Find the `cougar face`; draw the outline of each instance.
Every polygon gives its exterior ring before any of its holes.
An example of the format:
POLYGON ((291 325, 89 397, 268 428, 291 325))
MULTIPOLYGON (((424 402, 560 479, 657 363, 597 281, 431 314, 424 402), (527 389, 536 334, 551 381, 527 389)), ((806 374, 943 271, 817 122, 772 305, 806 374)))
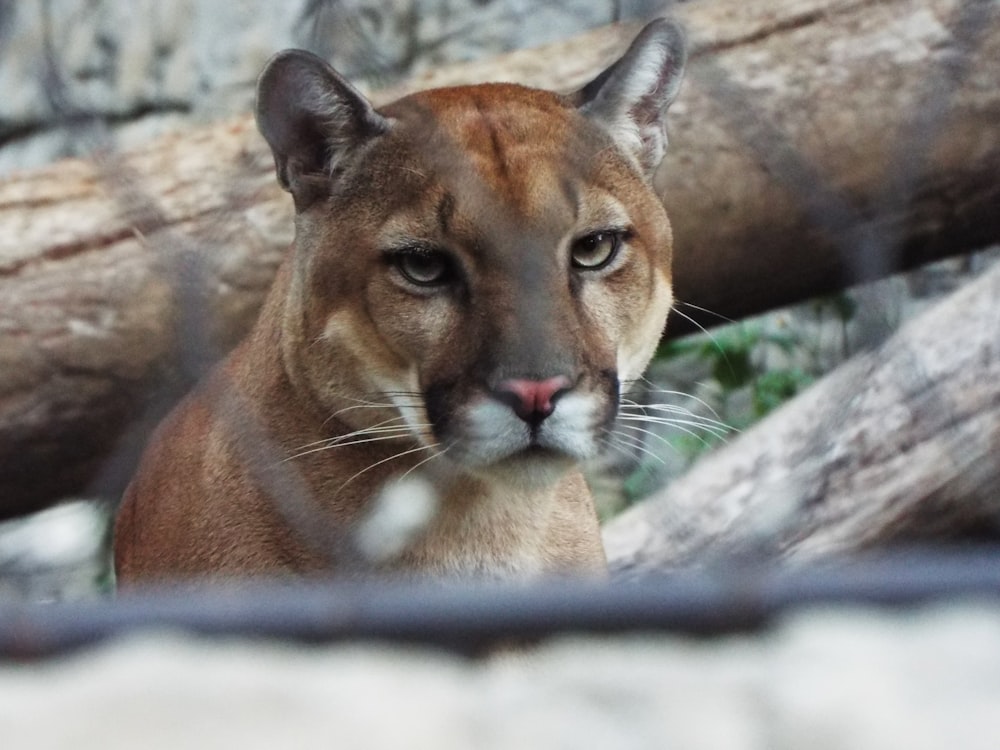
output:
MULTIPOLYGON (((422 92, 376 112, 326 66, 299 53, 273 62, 271 70, 284 65, 299 88, 322 87, 326 103, 340 99, 326 123, 346 130, 323 170, 322 186, 314 173, 288 184, 299 206, 296 276, 285 312, 287 365, 338 419, 354 429, 405 420, 413 439, 439 456, 438 466, 529 481, 554 476, 568 465, 596 456, 615 416, 621 383, 638 377, 655 349, 672 302, 670 280, 671 234, 665 211, 648 184, 653 150, 662 149, 662 102, 676 91, 677 50, 663 43, 639 49, 660 64, 618 74, 628 80, 605 82, 603 100, 593 93, 571 98, 505 83, 422 92), (652 137, 635 120, 644 105, 657 116, 652 137), (665 59, 675 64, 664 74, 665 59)), ((265 136, 276 130, 265 109, 270 83, 265 72, 258 115, 265 136)), ((289 162, 280 145, 274 149, 279 170, 289 162)))
POLYGON ((257 123, 274 156, 277 178, 296 203, 296 236, 251 334, 160 424, 124 497, 114 531, 118 582, 181 576, 392 571, 521 577, 546 573, 599 574, 607 568, 594 504, 577 464, 596 455, 609 435, 623 384, 639 376, 657 344, 672 302, 670 224, 649 183, 666 145, 663 117, 680 84, 684 55, 680 31, 662 19, 647 26, 620 60, 571 97, 503 83, 422 92, 378 110, 324 62, 307 52, 288 51, 273 57, 258 81, 257 123), (380 525, 392 503, 434 508, 400 535, 380 525))

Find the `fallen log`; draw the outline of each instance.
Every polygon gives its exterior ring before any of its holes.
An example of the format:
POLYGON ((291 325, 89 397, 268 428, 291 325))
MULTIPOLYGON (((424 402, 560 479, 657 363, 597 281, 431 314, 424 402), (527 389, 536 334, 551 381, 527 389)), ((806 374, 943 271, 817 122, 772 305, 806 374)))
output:
POLYGON ((707 456, 669 487, 612 520, 605 528, 605 544, 615 572, 625 576, 735 557, 813 559, 899 545, 960 540, 995 541, 1000 537, 1000 305, 1000 265, 907 324, 877 351, 859 354, 721 450, 707 456))
MULTIPOLYGON (((940 257, 974 250, 999 239, 1000 135, 995 126, 1000 100, 1000 33, 995 2, 787 0, 764 5, 708 0, 680 7, 693 47, 689 82, 673 110, 670 154, 659 178, 676 227, 676 294, 696 319, 699 307, 732 319, 940 257)), ((118 495, 151 424, 177 394, 247 330, 291 235, 291 203, 273 182, 271 159, 248 117, 161 138, 130 154, 97 154, 91 161, 65 161, 0 183, 0 519, 39 508, 71 493, 118 495)), ((519 52, 487 63, 442 69, 374 97, 384 102, 409 88, 500 78, 568 91, 581 84, 625 46, 635 29, 613 27, 539 50, 519 52)))

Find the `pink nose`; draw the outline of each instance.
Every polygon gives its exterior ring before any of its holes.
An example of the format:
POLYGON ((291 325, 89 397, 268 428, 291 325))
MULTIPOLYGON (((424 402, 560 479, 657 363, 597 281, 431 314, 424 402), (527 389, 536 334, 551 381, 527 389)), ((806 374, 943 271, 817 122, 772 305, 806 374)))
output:
POLYGON ((535 426, 553 413, 556 399, 570 389, 572 384, 567 376, 556 376, 542 380, 520 379, 510 379, 499 382, 494 393, 498 399, 510 405, 519 418, 535 426))

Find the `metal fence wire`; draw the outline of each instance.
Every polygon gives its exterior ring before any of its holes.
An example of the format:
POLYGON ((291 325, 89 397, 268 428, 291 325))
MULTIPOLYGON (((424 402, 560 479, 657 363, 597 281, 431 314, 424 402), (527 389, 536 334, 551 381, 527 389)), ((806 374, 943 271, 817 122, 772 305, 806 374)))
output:
MULTIPOLYGON (((950 550, 939 546, 833 564, 786 567, 777 559, 714 560, 711 567, 605 584, 572 580, 551 580, 514 586, 488 582, 381 579, 355 528, 337 528, 324 517, 295 461, 287 461, 263 424, 232 389, 221 386, 212 405, 216 415, 238 437, 236 449, 285 521, 309 547, 322 553, 330 562, 331 578, 312 582, 147 590, 121 597, 54 605, 0 603, 0 656, 23 658, 58 653, 139 628, 179 626, 195 632, 290 638, 299 640, 384 639, 426 643, 475 654, 504 641, 544 637, 559 632, 612 632, 663 629, 706 635, 763 626, 790 609, 818 603, 912 606, 947 598, 980 597, 995 600, 1000 591, 1000 554, 991 546, 950 550)), ((50 105, 61 125, 70 126, 94 157, 108 192, 153 254, 175 298, 174 339, 181 343, 171 372, 146 394, 88 488, 92 495, 114 501, 130 477, 146 439, 165 412, 224 355, 205 322, 211 318, 217 275, 210 269, 213 237, 176 228, 138 175, 110 148, 110 122, 78 110, 67 90, 75 82, 62 79, 52 36, 44 36, 49 62, 43 72, 50 105)), ((704 54, 689 71, 759 165, 800 200, 810 221, 843 247, 845 255, 868 265, 852 274, 857 278, 879 278, 899 269, 899 239, 891 225, 869 222, 756 104, 754 94, 704 54)), ((867 213, 894 215, 904 212, 929 161, 929 147, 946 131, 952 95, 964 84, 985 31, 996 22, 996 3, 967 0, 944 23, 957 43, 952 54, 927 73, 924 96, 911 114, 887 168, 878 206, 867 213)), ((311 0, 301 4, 299 24, 320 54, 329 53, 330 24, 358 24, 358 47, 351 58, 382 80, 408 69, 420 51, 412 47, 393 60, 365 43, 366 19, 351 14, 354 5, 333 0, 311 0)), ((673 5, 612 3, 612 16, 632 18, 670 13, 673 5)), ((6 24, 15 13, 12 3, 0 3, 0 44, 14 44, 6 24)), ((404 18, 381 18, 377 23, 414 24, 422 3, 401 4, 404 18)), ((235 212, 248 200, 237 184, 228 198, 235 212)), ((700 325, 716 325, 711 312, 689 309, 700 325)), ((0 147, 24 135, 12 128, 0 133, 0 147)), ((640 444, 632 462, 659 446, 640 444)), ((43 3, 50 17, 60 12, 59 2, 43 3)), ((515 2, 511 13, 526 12, 515 2)))

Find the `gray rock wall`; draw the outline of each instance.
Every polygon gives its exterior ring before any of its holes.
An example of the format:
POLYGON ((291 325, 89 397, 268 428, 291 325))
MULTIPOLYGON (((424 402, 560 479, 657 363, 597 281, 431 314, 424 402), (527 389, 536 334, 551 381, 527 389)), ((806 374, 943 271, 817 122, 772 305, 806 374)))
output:
POLYGON ((53 0, 49 2, 0 2, 0 174, 43 164, 64 156, 85 155, 100 147, 129 146, 184 123, 211 120, 251 109, 255 77, 271 53, 286 47, 303 47, 324 55, 345 74, 377 84, 446 61, 467 60, 510 49, 541 44, 625 17, 650 13, 666 3, 616 0, 339 0, 170 0, 53 0))
POLYGON ((128 145, 192 119, 207 119, 247 108, 255 74, 272 50, 294 42, 288 17, 301 15, 303 2, 278 3, 258 1, 216 3, 194 0, 159 3, 154 0, 57 0, 51 3, 21 2, 4 4, 0 23, 0 91, 0 172, 35 166, 63 156, 88 154, 95 147, 115 142, 128 145))

